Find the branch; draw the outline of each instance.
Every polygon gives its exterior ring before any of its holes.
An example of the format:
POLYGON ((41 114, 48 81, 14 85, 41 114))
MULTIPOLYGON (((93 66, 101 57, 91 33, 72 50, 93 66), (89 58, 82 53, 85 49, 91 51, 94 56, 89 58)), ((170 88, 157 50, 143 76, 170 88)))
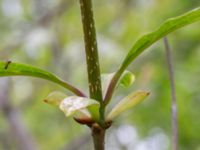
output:
POLYGON ((172 106, 171 104, 172 112, 172 122, 173 138, 172 136, 173 140, 173 150, 178 150, 178 133, 177 112, 176 92, 175 88, 174 73, 173 63, 172 58, 171 49, 169 45, 169 43, 167 37, 164 37, 164 44, 166 53, 167 63, 169 74, 171 90, 171 94, 172 106))
POLYGON ((100 115, 100 118, 98 122, 99 124, 96 123, 91 126, 93 127, 91 127, 94 145, 95 150, 104 150, 105 130, 104 126, 105 122, 104 114, 105 112, 105 106, 103 102, 102 91, 100 73, 100 69, 99 62, 97 45, 96 34, 94 19, 93 17, 92 0, 79 0, 80 4, 82 20, 84 35, 85 47, 85 51, 87 63, 87 67, 88 77, 89 84, 90 98, 95 99, 100 102, 100 107, 99 111, 100 115))
POLYGON ((89 85, 90 93, 90 97, 99 101, 102 101, 101 83, 100 74, 99 60, 98 55, 97 44, 95 26, 93 16, 92 4, 91 0, 80 0, 81 11, 83 28, 84 32, 85 48, 86 58, 87 62, 87 66, 89 85))
POLYGON ((85 48, 86 58, 87 64, 88 80, 89 84, 90 98, 95 99, 100 102, 100 122, 104 123, 104 113, 105 109, 103 104, 102 91, 100 74, 100 70, 99 61, 97 44, 96 35, 95 25, 93 15, 92 3, 91 0, 79 0, 80 4, 82 20, 84 34, 85 48))

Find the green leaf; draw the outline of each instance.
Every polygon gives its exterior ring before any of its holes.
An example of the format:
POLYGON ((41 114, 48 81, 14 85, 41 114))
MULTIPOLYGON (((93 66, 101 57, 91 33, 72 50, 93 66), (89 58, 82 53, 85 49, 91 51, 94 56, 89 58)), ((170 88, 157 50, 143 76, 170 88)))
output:
POLYGON ((58 84, 62 86, 71 91, 77 95, 82 96, 84 96, 84 94, 77 89, 71 85, 63 81, 51 73, 47 71, 29 65, 17 63, 12 62, 8 61, 9 62, 0 62, 0 76, 29 76, 36 77, 48 80, 58 84))
POLYGON ((139 38, 130 50, 124 60, 118 71, 117 71, 112 79, 107 92, 105 95, 104 101, 106 105, 108 104, 111 99, 116 85, 122 74, 126 69, 132 61, 134 61, 136 57, 140 55, 143 51, 149 47, 154 43, 168 34, 174 31, 187 25, 191 24, 200 20, 200 8, 197 8, 195 9, 177 17, 166 20, 158 29, 139 38))
MULTIPOLYGON (((135 78, 134 74, 127 70, 122 74, 122 75, 119 81, 118 80, 118 85, 123 86, 121 87, 126 87, 126 88, 131 86, 135 80, 135 78)), ((115 74, 116 73, 111 73, 107 74, 103 74, 101 75, 102 85, 103 93, 105 93, 105 91, 106 91, 108 87, 110 82, 111 82, 112 79, 115 74)))
POLYGON ((132 93, 120 101, 110 112, 107 116, 106 119, 108 121, 112 120, 123 112, 131 108, 132 108, 138 104, 148 96, 149 94, 148 92, 140 91, 132 93))
POLYGON ((65 114, 67 117, 72 115, 77 119, 87 119, 85 118, 92 119, 90 118, 96 119, 94 118, 98 119, 99 115, 99 103, 95 100, 93 100, 81 97, 73 96, 67 96, 67 95, 63 93, 58 91, 55 91, 51 93, 43 100, 47 103, 54 106, 58 106, 65 114))
POLYGON ((143 36, 138 40, 136 42, 127 55, 121 66, 119 71, 122 73, 132 61, 146 49, 152 45, 154 43, 168 34, 176 30, 185 26, 193 23, 200 20, 200 7, 189 12, 177 17, 166 20, 158 29, 154 31, 143 36))
POLYGON ((87 98, 75 96, 70 96, 61 101, 59 108, 64 112, 67 117, 74 115, 76 115, 76 113, 80 113, 85 114, 85 116, 91 117, 96 120, 99 118, 99 111, 100 103, 95 100, 87 98))
POLYGON ((55 91, 51 93, 44 99, 44 103, 45 102, 51 105, 55 106, 59 106, 62 100, 66 98, 67 96, 67 95, 63 93, 58 91, 55 91))

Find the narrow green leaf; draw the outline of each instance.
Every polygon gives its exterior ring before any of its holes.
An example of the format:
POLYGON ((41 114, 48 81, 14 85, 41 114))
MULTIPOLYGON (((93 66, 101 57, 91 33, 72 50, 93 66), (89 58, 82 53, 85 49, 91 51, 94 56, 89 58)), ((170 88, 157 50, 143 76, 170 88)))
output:
POLYGON ((132 93, 120 101, 110 112, 107 116, 106 119, 108 121, 112 120, 123 112, 131 108, 132 108, 138 104, 148 96, 150 94, 148 93, 149 92, 140 91, 132 93))
POLYGON ((55 91, 51 93, 44 99, 44 103, 45 102, 51 105, 55 106, 59 106, 62 100, 66 98, 67 96, 67 95, 63 93, 58 91, 55 91))
POLYGON ((176 30, 185 26, 193 23, 200 20, 200 8, 197 8, 193 10, 180 16, 166 20, 158 29, 154 31, 143 36, 138 40, 136 42, 132 48, 127 55, 121 67, 123 71, 124 71, 129 64, 139 55, 147 48, 157 41, 165 36, 170 33, 176 30))
POLYGON ((199 7, 195 9, 177 17, 166 20, 158 29, 139 38, 133 46, 128 53, 119 69, 116 73, 112 79, 106 94, 104 100, 105 104, 108 104, 111 99, 116 85, 122 74, 125 70, 130 64, 130 63, 134 61, 136 57, 140 55, 143 51, 149 47, 157 41, 165 36, 170 33, 176 30, 200 20, 200 7, 199 7))
POLYGON ((61 101, 59 108, 64 112, 67 117, 74 115, 76 115, 76 113, 80 113, 84 114, 89 117, 89 116, 93 118, 94 119, 98 119, 99 117, 99 112, 100 103, 95 100, 87 98, 75 96, 70 96, 61 101))
POLYGON ((0 62, 0 76, 29 76, 36 77, 48 80, 58 84, 62 86, 71 91, 77 95, 81 96, 85 96, 84 94, 77 89, 71 85, 63 81, 51 73, 50 73, 47 71, 29 65, 17 63, 12 62, 8 61, 9 62, 0 62))

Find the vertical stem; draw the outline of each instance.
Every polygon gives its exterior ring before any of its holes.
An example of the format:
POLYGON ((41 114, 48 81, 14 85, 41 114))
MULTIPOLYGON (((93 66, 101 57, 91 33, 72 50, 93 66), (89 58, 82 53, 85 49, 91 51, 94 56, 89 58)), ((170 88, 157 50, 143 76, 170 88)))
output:
POLYGON ((97 43, 96 36, 95 25, 93 15, 92 4, 91 0, 78 0, 80 1, 82 20, 84 34, 85 48, 85 49, 87 64, 88 79, 89 83, 90 98, 96 99, 96 100, 100 102, 100 122, 104 123, 104 112, 105 112, 103 103, 102 92, 101 82, 100 73, 100 68, 98 54, 97 43))
POLYGON ((178 132, 177 123, 178 125, 177 120, 177 109, 176 94, 174 78, 174 72, 172 58, 171 49, 169 45, 169 43, 167 37, 164 37, 164 42, 166 53, 167 62, 169 73, 170 82, 171 90, 172 106, 171 105, 172 111, 172 125, 173 135, 172 139, 173 137, 172 145, 173 143, 173 149, 171 150, 177 150, 178 148, 178 132))
POLYGON ((91 0, 79 0, 80 2, 81 9, 82 21, 84 33, 85 49, 87 64, 88 77, 89 83, 90 97, 95 99, 99 101, 100 103, 102 100, 102 91, 101 86, 100 71, 98 55, 97 43, 96 36, 95 26, 93 16, 92 4, 91 0))
POLYGON ((104 142, 105 136, 105 131, 107 131, 96 124, 94 124, 92 128, 92 133, 94 145, 94 149, 97 150, 104 150, 104 144, 105 146, 104 142))
POLYGON ((89 84, 90 98, 95 99, 100 102, 100 107, 99 111, 100 115, 99 124, 101 125, 95 124, 95 125, 91 127, 95 150, 104 150, 105 129, 102 128, 104 124, 105 120, 104 118, 105 108, 103 103, 102 92, 101 82, 100 73, 100 68, 99 63, 98 52, 96 36, 95 25, 93 16, 92 1, 93 0, 79 0, 80 4, 82 20, 84 34, 85 48, 86 58, 87 64, 88 80, 89 84))

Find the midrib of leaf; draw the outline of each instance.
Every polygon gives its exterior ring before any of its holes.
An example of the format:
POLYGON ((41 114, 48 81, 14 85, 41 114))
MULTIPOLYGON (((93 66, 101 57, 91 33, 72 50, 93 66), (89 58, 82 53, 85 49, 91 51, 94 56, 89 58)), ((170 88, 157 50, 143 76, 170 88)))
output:
POLYGON ((24 64, 16 63, 13 62, 8 65, 7 65, 7 62, 0 62, 0 76, 29 76, 36 77, 48 80, 58 84, 74 93, 79 96, 81 96, 85 97, 85 95, 78 89, 68 83, 67 83, 60 79, 56 76, 49 72, 41 69, 39 68, 24 64), (6 65, 8 66, 6 67, 5 67, 6 65))
POLYGON ((200 8, 197 8, 193 10, 180 16, 166 20, 158 29, 139 38, 130 50, 119 69, 116 73, 111 81, 111 82, 107 91, 106 95, 104 99, 105 100, 105 104, 109 104, 108 103, 112 97, 112 95, 114 91, 114 89, 120 77, 125 70, 130 64, 132 62, 146 49, 154 43, 168 34, 180 28, 193 23, 200 20, 200 8))

